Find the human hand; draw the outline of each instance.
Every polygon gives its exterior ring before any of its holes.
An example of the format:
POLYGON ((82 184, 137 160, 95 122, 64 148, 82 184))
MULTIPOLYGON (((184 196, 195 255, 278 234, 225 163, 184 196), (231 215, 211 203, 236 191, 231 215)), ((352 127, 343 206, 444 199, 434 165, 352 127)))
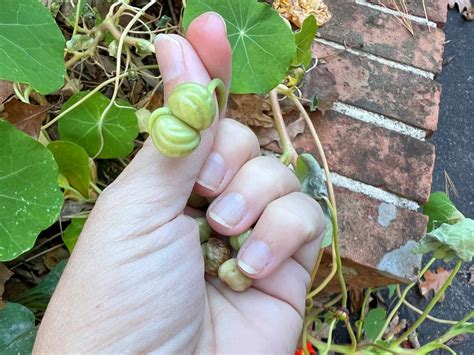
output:
MULTIPOLYGON (((48 307, 37 336, 34 352, 82 352, 235 353, 290 353, 294 351, 302 326, 306 292, 324 228, 324 218, 318 203, 302 193, 297 177, 275 158, 261 157, 257 138, 248 128, 231 119, 215 119, 210 129, 203 131, 201 144, 190 156, 178 159, 165 157, 158 152, 149 140, 120 176, 101 195, 91 213, 48 307), (207 220, 215 231, 226 236, 238 234, 256 223, 252 234, 237 256, 243 272, 254 279, 253 286, 241 294, 232 291, 218 279, 204 276, 204 266, 196 221, 183 213, 192 190, 202 195, 215 198, 208 211, 207 220)), ((208 12, 195 20, 189 28, 186 39, 176 36, 158 36, 156 47, 158 61, 165 85, 165 97, 177 83, 190 81, 206 84, 216 76, 229 84, 231 73, 231 49, 226 37, 225 26, 219 16, 208 12)))

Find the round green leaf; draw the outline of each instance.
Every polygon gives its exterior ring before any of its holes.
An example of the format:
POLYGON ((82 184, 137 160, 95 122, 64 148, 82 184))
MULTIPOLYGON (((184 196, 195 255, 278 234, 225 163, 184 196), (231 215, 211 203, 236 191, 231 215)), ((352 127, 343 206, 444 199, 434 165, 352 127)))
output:
POLYGON ((382 329, 384 325, 385 321, 385 310, 379 306, 378 308, 372 309, 368 312, 367 316, 364 322, 363 329, 364 327, 365 334, 368 339, 374 340, 382 329))
POLYGON ((0 249, 0 261, 8 261, 28 250, 33 246, 38 234, 57 220, 63 201, 63 196, 57 182, 58 174, 58 168, 50 151, 32 138, 14 127, 5 121, 0 121, 0 249))
POLYGON ((26 354, 31 353, 36 335, 35 318, 33 312, 23 305, 8 302, 0 312, 0 354, 26 354))
POLYGON ((65 230, 63 236, 63 241, 70 253, 72 253, 74 247, 85 224, 86 220, 86 218, 73 218, 71 222, 65 230))
MULTIPOLYGON (((62 117, 59 121, 58 126, 61 139, 74 142, 83 147, 91 157, 96 157, 105 159, 112 158, 124 157, 131 153, 134 147, 134 140, 137 136, 139 132, 137 118, 134 109, 126 102, 122 100, 117 100, 107 113, 101 122, 101 115, 110 102, 108 98, 102 94, 97 92, 62 117), (101 145, 101 134, 103 138, 103 145, 101 145)), ((62 111, 67 109, 85 97, 89 92, 79 92, 71 97, 62 107, 62 111)))
POLYGON ((72 142, 66 141, 54 141, 49 144, 48 148, 53 154, 59 168, 59 172, 68 180, 70 186, 77 190, 86 198, 89 196, 90 171, 89 162, 89 158, 86 151, 80 146, 72 142))
POLYGON ((428 202, 423 205, 423 213, 429 217, 429 223, 428 221, 427 231, 430 232, 434 229, 438 228, 442 223, 450 224, 454 224, 464 219, 464 215, 455 207, 453 203, 445 193, 440 191, 438 191, 430 194, 428 202))
POLYGON ((2 0, 0 14, 0 79, 29 84, 41 94, 48 94, 60 88, 64 83, 65 66, 64 61, 64 48, 65 40, 59 28, 47 8, 37 0, 2 0))
POLYGON ((227 28, 227 34, 232 50, 232 72, 231 93, 267 93, 281 82, 285 76, 289 66, 296 53, 295 39, 291 29, 273 8, 265 3, 254 0, 223 1, 219 0, 188 0, 183 19, 183 24, 186 29, 193 19, 205 12, 212 11, 219 13, 225 20, 227 28))

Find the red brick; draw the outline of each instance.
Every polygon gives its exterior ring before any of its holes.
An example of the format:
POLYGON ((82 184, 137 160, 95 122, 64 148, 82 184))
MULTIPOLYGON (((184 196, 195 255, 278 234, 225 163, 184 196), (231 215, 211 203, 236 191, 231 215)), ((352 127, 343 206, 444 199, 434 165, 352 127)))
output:
MULTIPOLYGON (((404 0, 409 14, 423 18, 426 18, 427 14, 428 19, 436 23, 440 27, 442 28, 446 22, 447 18, 447 12, 448 0, 424 0, 425 6, 424 8, 422 0, 404 0), (426 7, 426 15, 425 13, 425 9, 426 7)), ((378 5, 384 5, 391 9, 397 10, 397 5, 400 12, 402 9, 400 0, 368 0, 368 2, 378 5)))
MULTIPOLYGON (((320 60, 320 64, 334 74, 336 82, 336 90, 339 95, 339 100, 366 110, 386 116, 429 131, 436 130, 438 118, 441 89, 440 84, 430 79, 416 75, 412 73, 385 65, 347 52, 343 50, 338 50, 320 43, 315 43, 312 50, 320 60)), ((310 92, 305 94, 311 96, 310 92)))
MULTIPOLYGON (((408 249, 425 234, 427 217, 419 213, 405 209, 397 208, 384 202, 341 188, 335 188, 338 214, 340 238, 340 248, 346 281, 351 286, 359 288, 383 286, 397 281, 407 281, 416 275, 419 259, 413 256, 408 249)), ((316 284, 329 272, 331 263, 330 250, 326 250, 326 255, 321 264, 316 284)), ((337 284, 337 280, 334 280, 333 285, 337 284)))
POLYGON ((380 56, 384 58, 416 67, 431 72, 441 72, 445 36, 443 30, 436 28, 429 28, 425 25, 412 22, 414 36, 406 29, 396 16, 356 4, 352 1, 344 0, 328 0, 327 4, 333 14, 333 19, 320 28, 319 33, 322 38, 337 42, 346 46, 380 56))
MULTIPOLYGON (((375 186, 404 197, 421 202, 427 201, 431 189, 432 173, 435 159, 434 146, 429 143, 380 127, 363 122, 333 111, 329 111, 323 116, 318 112, 312 113, 312 120, 317 130, 326 153, 330 170, 370 185, 375 186)), ((316 150, 311 136, 308 131, 296 137, 295 147, 316 154, 316 150)))

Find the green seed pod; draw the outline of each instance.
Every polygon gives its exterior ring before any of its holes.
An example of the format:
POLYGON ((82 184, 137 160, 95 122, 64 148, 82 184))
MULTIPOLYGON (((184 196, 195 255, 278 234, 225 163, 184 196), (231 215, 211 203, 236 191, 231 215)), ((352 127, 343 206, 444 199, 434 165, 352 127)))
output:
POLYGON ((236 259, 234 258, 228 260, 221 265, 218 270, 218 275, 219 279, 226 283, 232 290, 239 292, 243 292, 252 285, 252 279, 243 274, 238 267, 236 259))
POLYGON ((216 105, 213 94, 209 90, 207 87, 200 84, 190 82, 188 83, 183 83, 176 86, 168 97, 167 106, 171 111, 173 115, 185 122, 191 127, 199 131, 207 128, 211 125, 216 113, 216 105))
POLYGON ((252 228, 251 228, 246 231, 240 234, 235 236, 231 236, 229 239, 230 244, 235 251, 239 251, 242 246, 244 243, 248 238, 252 232, 252 228))
POLYGON ((162 153, 171 157, 181 157, 189 154, 199 145, 201 137, 199 132, 171 114, 161 114, 155 115, 156 111, 149 118, 149 133, 151 136, 155 147, 162 153))
POLYGON ((199 218, 195 218, 195 219, 198 224, 199 229, 200 241, 201 244, 208 241, 211 235, 212 231, 212 230, 207 221, 205 217, 197 217, 199 218))
POLYGON ((231 254, 229 246, 223 241, 219 239, 215 238, 210 238, 207 242, 202 245, 204 257, 205 265, 205 272, 211 275, 217 276, 219 266, 227 260, 231 258, 231 254))

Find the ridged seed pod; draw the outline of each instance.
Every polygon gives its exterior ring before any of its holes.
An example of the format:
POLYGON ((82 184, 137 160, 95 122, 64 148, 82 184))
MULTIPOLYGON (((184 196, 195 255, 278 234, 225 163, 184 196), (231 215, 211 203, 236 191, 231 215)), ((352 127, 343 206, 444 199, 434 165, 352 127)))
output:
POLYGON ((183 83, 176 86, 168 97, 167 106, 171 111, 173 115, 185 122, 191 127, 199 131, 207 128, 211 125, 216 113, 216 104, 214 101, 214 97, 206 86, 196 83, 188 82, 190 83, 183 83))
POLYGON ((209 275, 217 276, 219 266, 227 260, 231 258, 231 254, 229 246, 223 241, 219 239, 215 238, 210 238, 206 243, 202 244, 203 254, 204 254, 205 268, 206 273, 211 274, 209 275))

